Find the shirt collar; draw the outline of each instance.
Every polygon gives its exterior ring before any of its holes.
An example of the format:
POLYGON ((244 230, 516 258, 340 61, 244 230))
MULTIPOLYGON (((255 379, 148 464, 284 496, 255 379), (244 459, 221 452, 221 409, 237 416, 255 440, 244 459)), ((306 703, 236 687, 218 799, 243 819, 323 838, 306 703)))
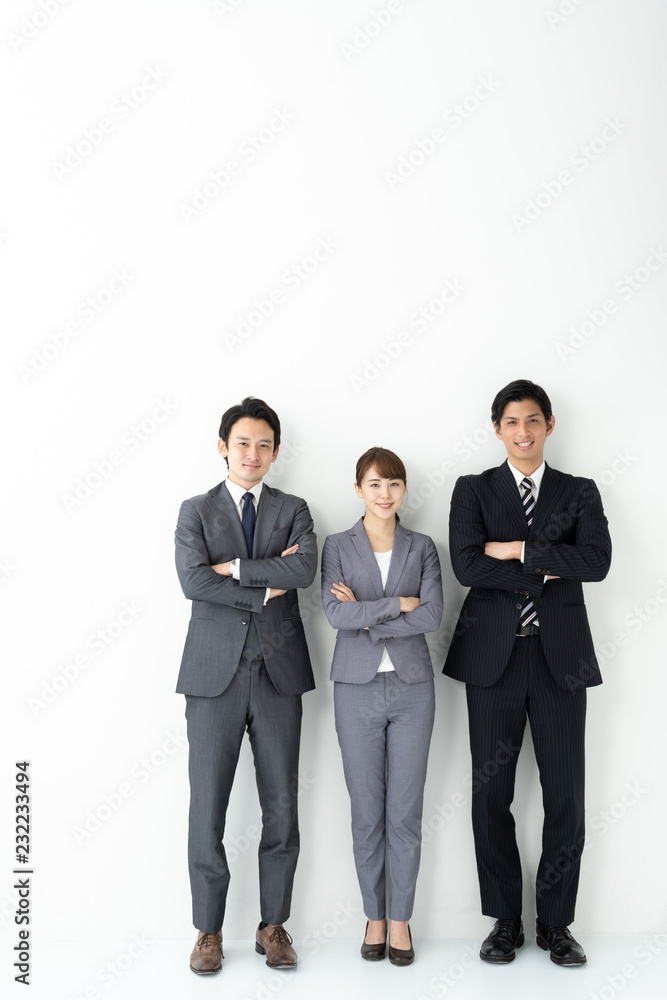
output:
MULTIPOLYGON (((541 465, 533 472, 529 478, 534 482, 534 494, 536 495, 539 491, 546 466, 544 460, 541 465)), ((508 459, 507 462, 508 466, 514 477, 518 488, 520 488, 522 481, 525 477, 525 474, 514 467, 508 459)))
POLYGON ((237 508, 241 505, 244 495, 249 491, 254 497, 257 506, 263 487, 263 481, 261 481, 249 490, 233 482, 229 478, 225 478, 225 484, 237 508))

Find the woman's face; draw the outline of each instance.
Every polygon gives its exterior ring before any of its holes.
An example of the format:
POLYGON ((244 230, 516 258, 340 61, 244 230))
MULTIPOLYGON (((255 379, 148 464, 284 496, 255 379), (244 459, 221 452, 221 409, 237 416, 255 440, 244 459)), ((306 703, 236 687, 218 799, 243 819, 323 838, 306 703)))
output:
POLYGON ((383 521, 393 519, 398 512, 404 498, 406 490, 405 480, 398 478, 389 479, 380 477, 373 465, 368 471, 360 484, 355 483, 356 494, 365 501, 366 513, 378 518, 383 521))

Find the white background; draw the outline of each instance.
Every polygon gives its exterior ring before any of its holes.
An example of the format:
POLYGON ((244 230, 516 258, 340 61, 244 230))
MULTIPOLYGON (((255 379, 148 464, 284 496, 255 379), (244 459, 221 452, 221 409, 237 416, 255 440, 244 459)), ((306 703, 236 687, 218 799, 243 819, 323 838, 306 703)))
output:
MULTIPOLYGON (((403 522, 434 537, 443 565, 445 612, 440 635, 431 636, 438 706, 425 798, 423 859, 412 926, 415 938, 479 937, 488 923, 481 919, 470 822, 469 762, 464 688, 439 673, 463 594, 450 569, 447 540, 448 503, 456 477, 501 463, 505 451, 490 431, 489 410, 495 392, 512 378, 532 378, 550 393, 557 422, 545 454, 553 467, 597 479, 616 546, 608 580, 584 588, 605 682, 589 696, 587 788, 588 831, 575 928, 579 935, 661 933, 667 923, 664 870, 664 627, 667 586, 664 518, 657 516, 664 489, 664 307, 667 276, 664 113, 666 4, 660 0, 558 0, 370 2, 111 0, 5 0, 0 15, 3 156, 0 261, 6 354, 2 371, 4 504, 1 556, 5 682, 0 849, 1 978, 11 980, 14 760, 31 760, 34 880, 32 929, 34 941, 90 943, 88 965, 73 968, 51 996, 82 992, 106 954, 99 942, 178 938, 184 962, 192 939, 186 859, 187 763, 183 699, 173 693, 189 612, 173 568, 173 531, 181 499, 206 491, 225 475, 215 444, 221 412, 248 393, 265 398, 281 415, 284 446, 267 482, 308 499, 320 540, 353 524, 362 511, 352 488, 356 458, 372 444, 390 447, 406 461, 410 503, 403 522)), ((301 851, 289 928, 306 955, 317 935, 359 940, 363 927, 328 674, 334 636, 320 609, 318 579, 301 601, 318 687, 303 700, 301 851)), ((245 743, 227 818, 233 874, 225 930, 232 938, 252 938, 258 918, 257 866, 258 810, 251 757, 245 743)), ((541 793, 528 736, 519 767, 515 810, 525 871, 525 921, 534 919, 532 879, 540 852, 541 793)))

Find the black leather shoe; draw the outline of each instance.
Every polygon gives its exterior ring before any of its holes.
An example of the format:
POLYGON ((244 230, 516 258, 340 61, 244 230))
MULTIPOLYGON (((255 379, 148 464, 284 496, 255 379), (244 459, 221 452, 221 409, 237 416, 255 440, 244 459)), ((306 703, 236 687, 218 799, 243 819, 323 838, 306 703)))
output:
POLYGON ((389 945, 388 953, 389 961, 396 966, 407 966, 413 963, 415 956, 409 925, 408 926, 408 931, 410 942, 410 949, 399 949, 389 945))
POLYGON ((508 963, 514 960, 516 956, 516 948, 521 947, 525 940, 521 918, 498 919, 491 932, 481 945, 480 958, 485 961, 499 964, 508 963))
MULTIPOLYGON (((365 937, 361 947, 361 954, 363 958, 369 961, 378 961, 384 959, 386 954, 386 941, 381 943, 373 944, 366 944, 365 937)), ((367 920, 365 936, 366 936, 368 929, 368 922, 367 920)))
POLYGON ((572 936, 567 926, 549 926, 536 921, 536 938, 538 946, 542 949, 550 951, 551 961, 562 966, 577 966, 585 964, 587 959, 582 947, 572 936))

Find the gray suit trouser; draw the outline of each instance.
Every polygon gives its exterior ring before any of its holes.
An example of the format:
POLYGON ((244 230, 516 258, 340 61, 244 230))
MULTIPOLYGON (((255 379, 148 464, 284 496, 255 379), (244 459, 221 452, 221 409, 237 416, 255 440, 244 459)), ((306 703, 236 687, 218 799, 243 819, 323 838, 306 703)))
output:
POLYGON ((186 695, 186 712, 189 754, 190 799, 188 857, 193 903, 193 924, 202 933, 215 933, 222 928, 230 872, 223 841, 226 813, 243 736, 247 728, 253 754, 258 792, 262 813, 262 831, 259 849, 260 912, 263 923, 282 924, 289 918, 294 874, 299 851, 297 804, 299 747, 302 708, 300 695, 281 695, 270 680, 262 659, 253 661, 243 660, 226 690, 218 697, 198 697, 186 695))
POLYGON ((351 801, 353 850, 366 918, 377 920, 387 917, 385 887, 385 854, 389 877, 389 919, 404 921, 411 918, 421 851, 421 824, 428 753, 434 719, 435 703, 433 679, 418 683, 404 683, 394 671, 377 673, 371 682, 363 684, 335 682, 334 693, 336 728, 342 755, 345 778, 351 801))

